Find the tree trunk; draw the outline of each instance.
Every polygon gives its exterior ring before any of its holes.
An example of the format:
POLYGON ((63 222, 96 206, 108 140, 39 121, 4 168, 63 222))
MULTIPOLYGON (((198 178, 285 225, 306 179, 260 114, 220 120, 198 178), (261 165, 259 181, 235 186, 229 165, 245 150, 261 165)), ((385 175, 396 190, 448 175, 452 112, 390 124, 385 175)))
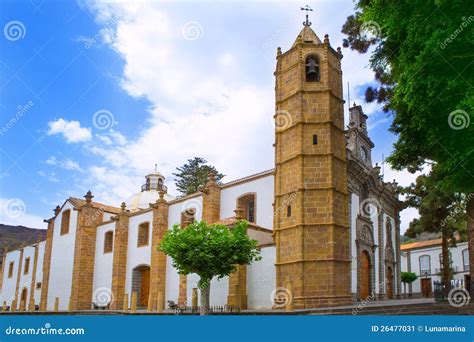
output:
POLYGON ((208 282, 204 282, 204 286, 200 286, 200 294, 201 300, 200 311, 200 315, 208 315, 209 313, 210 293, 210 281, 208 282))
POLYGON ((447 298, 451 287, 451 272, 449 252, 449 246, 448 235, 447 231, 443 230, 442 233, 442 275, 443 293, 445 298, 447 298))
POLYGON ((469 266, 470 282, 469 287, 471 298, 474 298, 474 193, 470 193, 467 197, 466 209, 467 217, 467 229, 468 239, 469 261, 469 266))

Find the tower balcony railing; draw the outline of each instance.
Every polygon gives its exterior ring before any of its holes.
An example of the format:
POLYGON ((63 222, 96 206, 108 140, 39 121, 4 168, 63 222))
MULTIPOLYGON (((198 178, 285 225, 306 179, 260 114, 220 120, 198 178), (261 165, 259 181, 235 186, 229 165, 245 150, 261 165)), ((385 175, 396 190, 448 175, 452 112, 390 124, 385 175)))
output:
POLYGON ((167 188, 164 184, 157 182, 149 182, 151 183, 146 183, 140 187, 142 192, 147 191, 153 190, 156 191, 162 191, 167 192, 167 188))

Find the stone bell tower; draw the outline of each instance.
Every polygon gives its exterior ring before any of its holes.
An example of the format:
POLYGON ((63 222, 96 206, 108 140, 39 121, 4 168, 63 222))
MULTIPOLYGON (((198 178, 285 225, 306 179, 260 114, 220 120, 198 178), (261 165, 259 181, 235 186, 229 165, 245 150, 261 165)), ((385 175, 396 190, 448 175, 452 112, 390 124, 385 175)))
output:
POLYGON ((277 287, 285 287, 292 282, 292 302, 295 309, 350 304, 351 300, 349 205, 346 165, 346 144, 344 128, 341 59, 342 55, 340 49, 334 50, 330 45, 328 35, 322 42, 310 27, 311 23, 307 19, 302 30, 290 50, 283 53, 278 47, 276 68, 275 159, 276 163, 275 180, 274 223, 277 257, 276 261, 277 287))

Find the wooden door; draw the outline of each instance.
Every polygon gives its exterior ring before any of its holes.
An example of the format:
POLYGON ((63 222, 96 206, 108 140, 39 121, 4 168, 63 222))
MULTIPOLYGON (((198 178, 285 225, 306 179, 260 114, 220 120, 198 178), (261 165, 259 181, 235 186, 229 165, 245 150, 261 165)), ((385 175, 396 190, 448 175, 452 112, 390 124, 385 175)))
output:
POLYGON ((469 274, 466 274, 464 277, 464 286, 466 290, 470 293, 471 286, 470 282, 471 284, 471 278, 469 274))
POLYGON ((387 270, 386 280, 387 284, 387 296, 389 299, 393 299, 393 272, 391 267, 388 267, 387 270))
POLYGON ((364 300, 369 297, 370 293, 370 260, 368 254, 364 250, 361 254, 360 259, 360 300, 364 300))
POLYGON ((427 298, 431 297, 432 289, 432 287, 431 278, 424 278, 422 279, 421 280, 421 290, 423 297, 427 298))
POLYGON ((146 269, 141 270, 141 284, 140 293, 139 306, 146 307, 148 306, 149 291, 150 279, 150 269, 148 268, 144 268, 146 269))

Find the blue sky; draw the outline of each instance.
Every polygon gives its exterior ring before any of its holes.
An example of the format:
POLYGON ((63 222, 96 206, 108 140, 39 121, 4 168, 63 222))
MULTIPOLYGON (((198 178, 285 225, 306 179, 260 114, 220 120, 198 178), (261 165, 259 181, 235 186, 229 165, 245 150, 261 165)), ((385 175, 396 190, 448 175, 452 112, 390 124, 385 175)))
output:
MULTIPOLYGON (((189 158, 203 156, 231 180, 273 167, 273 96, 276 47, 288 50, 302 27, 304 15, 298 8, 307 3, 293 2, 205 2, 131 2, 7 0, 1 2, 0 17, 3 34, 0 38, 0 190, 1 222, 43 227, 42 219, 51 216, 53 208, 70 196, 82 197, 89 188, 99 201, 117 205, 139 190, 145 174, 157 163, 173 193, 172 172, 189 158)), ((362 104, 369 117, 370 134, 376 146, 372 158, 376 163, 389 154, 395 137, 387 131, 391 120, 375 104, 363 104, 364 89, 375 81, 368 67, 368 57, 343 49, 344 92, 350 82, 351 102, 362 104)), ((312 27, 321 38, 328 32, 333 47, 341 46, 343 37, 340 31, 346 17, 353 12, 353 1, 309 2, 314 11, 311 15, 312 27)), ((386 180, 396 179, 404 185, 415 178, 407 173, 396 173, 386 167, 386 180)), ((402 216, 404 225, 413 216, 411 212, 402 216)))

